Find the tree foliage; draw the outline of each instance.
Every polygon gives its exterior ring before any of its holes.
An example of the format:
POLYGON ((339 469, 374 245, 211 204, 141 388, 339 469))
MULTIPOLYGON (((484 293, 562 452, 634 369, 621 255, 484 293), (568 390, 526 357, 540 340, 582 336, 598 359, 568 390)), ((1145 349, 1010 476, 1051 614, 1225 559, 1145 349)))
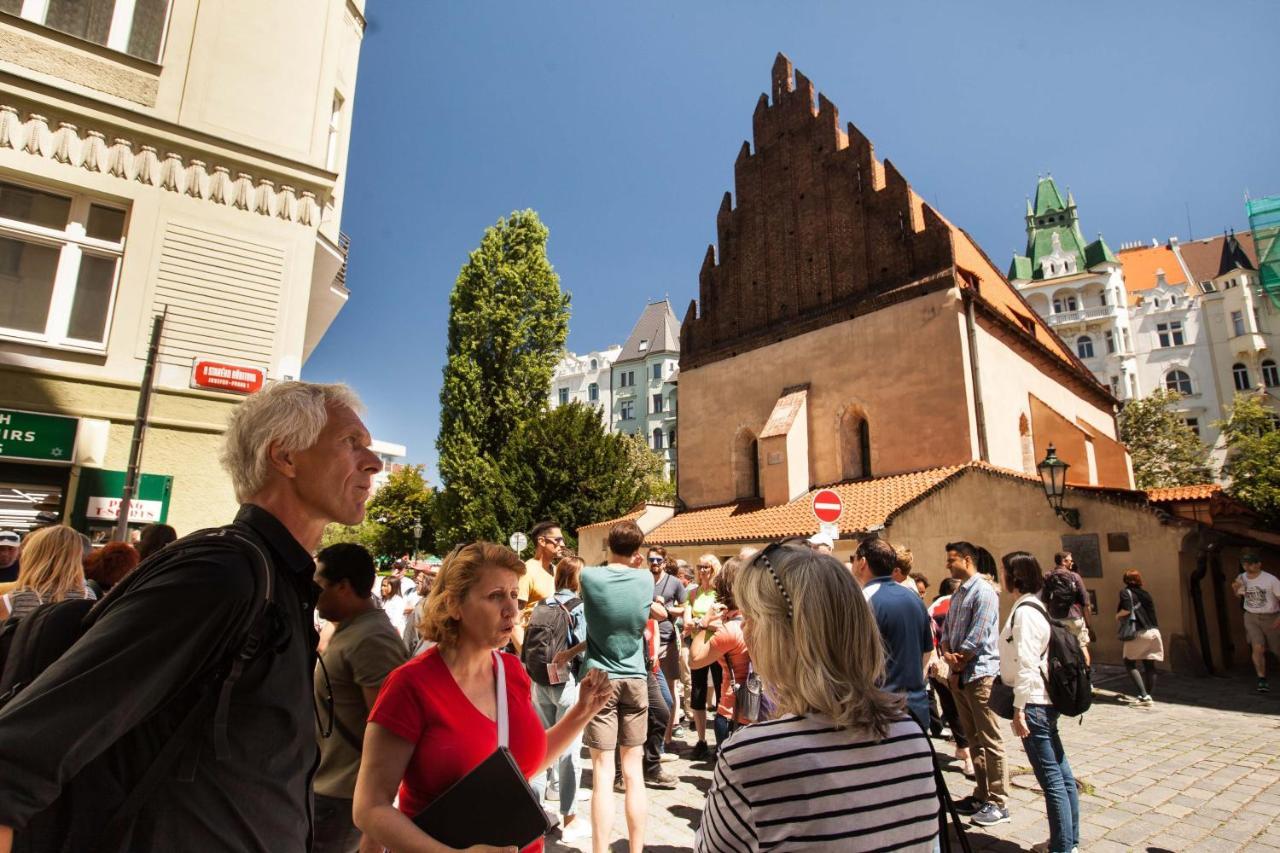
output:
POLYGON ((366 517, 360 524, 352 526, 332 524, 326 527, 322 539, 322 547, 343 542, 351 542, 363 545, 376 557, 391 558, 423 549, 429 549, 433 543, 432 524, 433 504, 436 494, 427 486, 422 465, 403 467, 391 474, 386 482, 372 497, 366 507, 366 517), (423 527, 422 538, 415 542, 413 527, 419 520, 423 527))
POLYGON ((1280 430, 1277 426, 1275 413, 1264 404, 1262 392, 1236 394, 1228 420, 1219 424, 1227 451, 1223 474, 1228 480, 1227 493, 1259 514, 1268 527, 1280 527, 1280 430))
POLYGON ((1118 418, 1121 441, 1128 447, 1132 460, 1136 485, 1140 490, 1212 482, 1213 473, 1208 462, 1208 449, 1173 408, 1182 396, 1176 392, 1160 389, 1147 397, 1127 402, 1118 418))
POLYGON ((551 375, 567 338, 569 302, 547 257, 548 230, 533 210, 517 211, 487 230, 458 275, 450 300, 446 363, 441 399, 441 426, 437 443, 442 489, 437 501, 436 540, 441 549, 463 539, 505 540, 517 508, 507 487, 499 458, 510 437, 525 423, 545 410, 551 375))
POLYGON ((606 431, 598 410, 576 401, 539 414, 519 427, 503 450, 499 466, 507 482, 512 510, 509 529, 526 530, 543 519, 556 519, 568 535, 581 526, 624 514, 641 501, 663 498, 662 484, 670 484, 662 475, 662 458, 648 449, 640 437, 606 431))

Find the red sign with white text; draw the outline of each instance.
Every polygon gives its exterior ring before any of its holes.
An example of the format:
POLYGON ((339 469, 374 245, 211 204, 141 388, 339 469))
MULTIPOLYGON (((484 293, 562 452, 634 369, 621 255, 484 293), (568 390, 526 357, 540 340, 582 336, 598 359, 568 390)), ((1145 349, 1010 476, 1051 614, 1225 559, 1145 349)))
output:
POLYGON ((251 394, 261 389, 265 381, 265 373, 261 368, 229 364, 209 360, 201 359, 193 364, 192 387, 214 390, 227 391, 245 394, 251 394))

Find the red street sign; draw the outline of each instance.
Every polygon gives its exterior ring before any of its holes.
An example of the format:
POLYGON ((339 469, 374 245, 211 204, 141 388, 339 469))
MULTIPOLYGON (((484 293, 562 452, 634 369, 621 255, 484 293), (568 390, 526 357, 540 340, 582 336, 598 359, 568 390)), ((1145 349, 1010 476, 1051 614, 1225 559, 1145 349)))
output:
POLYGON ((843 507, 841 499, 837 493, 828 489, 817 492, 813 497, 812 509, 815 516, 822 523, 836 523, 842 515, 843 507))
POLYGON ((229 364, 202 359, 196 361, 193 367, 192 380, 192 387, 248 394, 254 393, 262 388, 265 380, 265 373, 261 368, 229 364))

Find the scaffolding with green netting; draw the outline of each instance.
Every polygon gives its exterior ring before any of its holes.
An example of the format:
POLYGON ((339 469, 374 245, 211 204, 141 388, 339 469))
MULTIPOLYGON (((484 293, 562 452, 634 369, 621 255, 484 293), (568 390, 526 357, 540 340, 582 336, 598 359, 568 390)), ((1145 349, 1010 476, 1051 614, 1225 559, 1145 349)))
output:
POLYGON ((1246 200, 1246 206, 1258 261, 1260 287, 1270 298, 1276 307, 1280 309, 1280 196, 1269 196, 1263 198, 1246 200))

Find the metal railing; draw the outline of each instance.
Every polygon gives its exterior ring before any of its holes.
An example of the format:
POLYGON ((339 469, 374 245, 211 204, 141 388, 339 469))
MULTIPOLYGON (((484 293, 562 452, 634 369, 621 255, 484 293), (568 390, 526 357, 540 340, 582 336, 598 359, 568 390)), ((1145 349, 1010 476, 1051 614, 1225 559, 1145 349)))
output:
POLYGON ((347 277, 348 263, 351 240, 350 236, 343 232, 339 232, 338 247, 343 259, 342 264, 335 278, 336 282, 343 287, 347 287, 347 277))
POLYGON ((1097 306, 1078 310, 1051 314, 1046 319, 1051 326, 1072 324, 1088 320, 1116 316, 1118 312, 1115 306, 1097 306))

